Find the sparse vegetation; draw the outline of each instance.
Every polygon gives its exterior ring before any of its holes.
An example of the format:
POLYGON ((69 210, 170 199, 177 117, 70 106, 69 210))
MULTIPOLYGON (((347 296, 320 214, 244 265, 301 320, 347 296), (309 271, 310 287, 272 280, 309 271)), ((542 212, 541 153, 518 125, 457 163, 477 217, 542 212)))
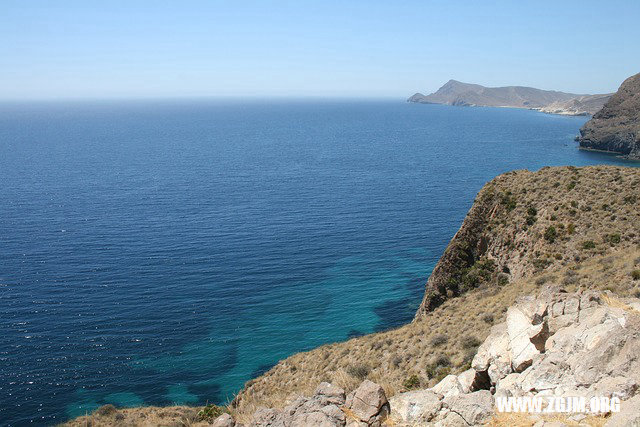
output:
POLYGON ((412 375, 403 382, 403 385, 405 389, 410 390, 416 389, 420 387, 421 383, 419 378, 416 374, 412 375))
POLYGON ((117 411, 116 407, 114 405, 110 404, 100 406, 97 410, 96 408, 95 414, 99 416, 110 416, 116 413, 117 411))
POLYGON ((444 334, 439 334, 434 336, 431 340, 431 345, 434 347, 438 347, 447 343, 448 341, 448 336, 444 334))
POLYGON ((549 226, 545 231, 544 235, 544 239, 548 241, 550 243, 554 243, 557 236, 557 231, 555 227, 553 226, 549 226))
POLYGON ((461 343, 462 348, 466 350, 471 349, 475 349, 480 346, 481 342, 478 338, 474 336, 467 335, 462 338, 461 343))
POLYGON ((614 233, 609 235, 608 235, 606 240, 611 244, 613 245, 618 244, 621 242, 621 235, 618 233, 614 233))
POLYGON ((197 421, 212 421, 224 413, 228 412, 225 407, 220 406, 212 404, 209 404, 204 407, 198 412, 197 417, 197 421))
POLYGON ((357 365, 352 365, 347 368, 347 373, 353 377, 359 380, 364 380, 368 375, 370 371, 369 367, 367 365, 359 364, 357 365))

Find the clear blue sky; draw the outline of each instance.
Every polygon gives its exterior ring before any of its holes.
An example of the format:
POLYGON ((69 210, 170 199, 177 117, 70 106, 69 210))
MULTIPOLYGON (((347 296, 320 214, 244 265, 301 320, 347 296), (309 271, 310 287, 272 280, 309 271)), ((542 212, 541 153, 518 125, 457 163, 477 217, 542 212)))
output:
POLYGON ((515 84, 582 93, 613 92, 623 79, 640 71, 640 1, 431 1, 319 0, 315 1, 185 0, 0 0, 0 99, 57 98, 236 96, 289 96, 406 97, 417 91, 431 92, 451 78, 493 86, 515 84))

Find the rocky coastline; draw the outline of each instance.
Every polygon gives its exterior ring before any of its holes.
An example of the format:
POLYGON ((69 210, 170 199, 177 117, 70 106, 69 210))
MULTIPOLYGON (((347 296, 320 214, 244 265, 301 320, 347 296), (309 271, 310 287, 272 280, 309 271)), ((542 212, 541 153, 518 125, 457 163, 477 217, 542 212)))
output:
POLYGON ((578 140, 581 148, 618 154, 629 159, 640 160, 640 73, 625 80, 617 91, 607 102, 600 111, 595 114, 580 130, 578 140))
POLYGON ((427 95, 417 93, 408 98, 407 102, 429 104, 440 104, 456 106, 479 106, 513 108, 519 108, 535 110, 550 114, 567 115, 575 116, 592 115, 599 111, 612 95, 610 94, 583 95, 518 86, 490 87, 450 80, 434 93, 427 95))

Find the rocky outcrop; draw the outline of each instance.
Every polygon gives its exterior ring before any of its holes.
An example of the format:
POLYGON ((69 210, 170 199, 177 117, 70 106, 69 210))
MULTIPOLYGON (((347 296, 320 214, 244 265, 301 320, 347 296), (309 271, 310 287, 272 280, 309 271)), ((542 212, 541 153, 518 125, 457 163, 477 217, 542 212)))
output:
POLYGON ((287 427, 307 426, 312 427, 327 427, 340 426, 363 427, 380 427, 389 415, 390 407, 385 393, 381 386, 365 379, 360 386, 346 397, 344 390, 331 384, 324 382, 319 385, 312 397, 296 396, 292 398, 290 403, 281 411, 273 408, 261 408, 257 410, 249 426, 260 427, 272 426, 287 427))
POLYGON ((549 292, 536 299, 528 297, 507 312, 507 329, 488 338, 474 359, 473 366, 477 371, 486 370, 497 395, 512 396, 550 395, 561 396, 610 396, 615 395, 624 400, 633 396, 640 385, 640 361, 635 355, 640 354, 640 313, 630 305, 614 300, 612 296, 591 291, 574 294, 549 292), (511 365, 505 365, 506 358, 495 358, 494 354, 506 354, 511 365), (510 324, 517 324, 517 328, 511 328, 510 324))
POLYGON ((588 401, 593 396, 610 398, 614 396, 622 400, 622 411, 611 418, 607 425, 631 425, 638 420, 640 375, 640 299, 619 300, 608 292, 588 291, 567 293, 550 286, 539 297, 525 297, 508 310, 505 322, 494 326, 490 335, 479 348, 472 362, 472 369, 457 376, 449 375, 431 389, 407 392, 393 396, 390 400, 392 421, 398 426, 425 425, 482 425, 495 415, 494 398, 499 397, 550 396, 583 397, 588 401))
POLYGON ((346 408, 352 419, 347 425, 360 426, 371 426, 375 427, 379 426, 385 421, 389 414, 390 408, 386 395, 382 387, 366 379, 356 390, 349 394, 346 401, 346 408))
POLYGON ((429 95, 417 93, 409 98, 407 102, 421 103, 442 104, 458 106, 483 106, 537 109, 548 113, 568 115, 582 115, 593 114, 599 110, 611 95, 584 95, 544 90, 523 86, 489 87, 450 80, 437 91, 429 95))
POLYGON ((581 148, 605 151, 621 154, 634 159, 640 159, 640 73, 625 80, 617 91, 597 114, 580 129, 579 143, 581 148))
POLYGON ((279 426, 284 427, 305 425, 322 427, 337 426, 344 426, 346 423, 346 418, 344 413, 341 408, 345 403, 345 391, 326 382, 320 384, 312 397, 296 396, 292 398, 290 403, 281 411, 276 409, 262 408, 258 409, 254 415, 253 420, 249 425, 257 427, 270 426, 279 426))

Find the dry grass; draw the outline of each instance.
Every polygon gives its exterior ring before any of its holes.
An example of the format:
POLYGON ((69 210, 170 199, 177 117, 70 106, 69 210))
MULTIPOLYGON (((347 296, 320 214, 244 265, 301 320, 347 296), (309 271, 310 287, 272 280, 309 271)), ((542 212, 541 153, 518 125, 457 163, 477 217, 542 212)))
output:
POLYGON ((120 409, 109 411, 103 411, 101 407, 92 414, 76 418, 62 425, 72 427, 104 427, 117 425, 136 426, 173 426, 177 427, 198 426, 206 426, 210 423, 197 421, 198 408, 194 408, 183 406, 175 406, 171 407, 151 407, 120 409))

